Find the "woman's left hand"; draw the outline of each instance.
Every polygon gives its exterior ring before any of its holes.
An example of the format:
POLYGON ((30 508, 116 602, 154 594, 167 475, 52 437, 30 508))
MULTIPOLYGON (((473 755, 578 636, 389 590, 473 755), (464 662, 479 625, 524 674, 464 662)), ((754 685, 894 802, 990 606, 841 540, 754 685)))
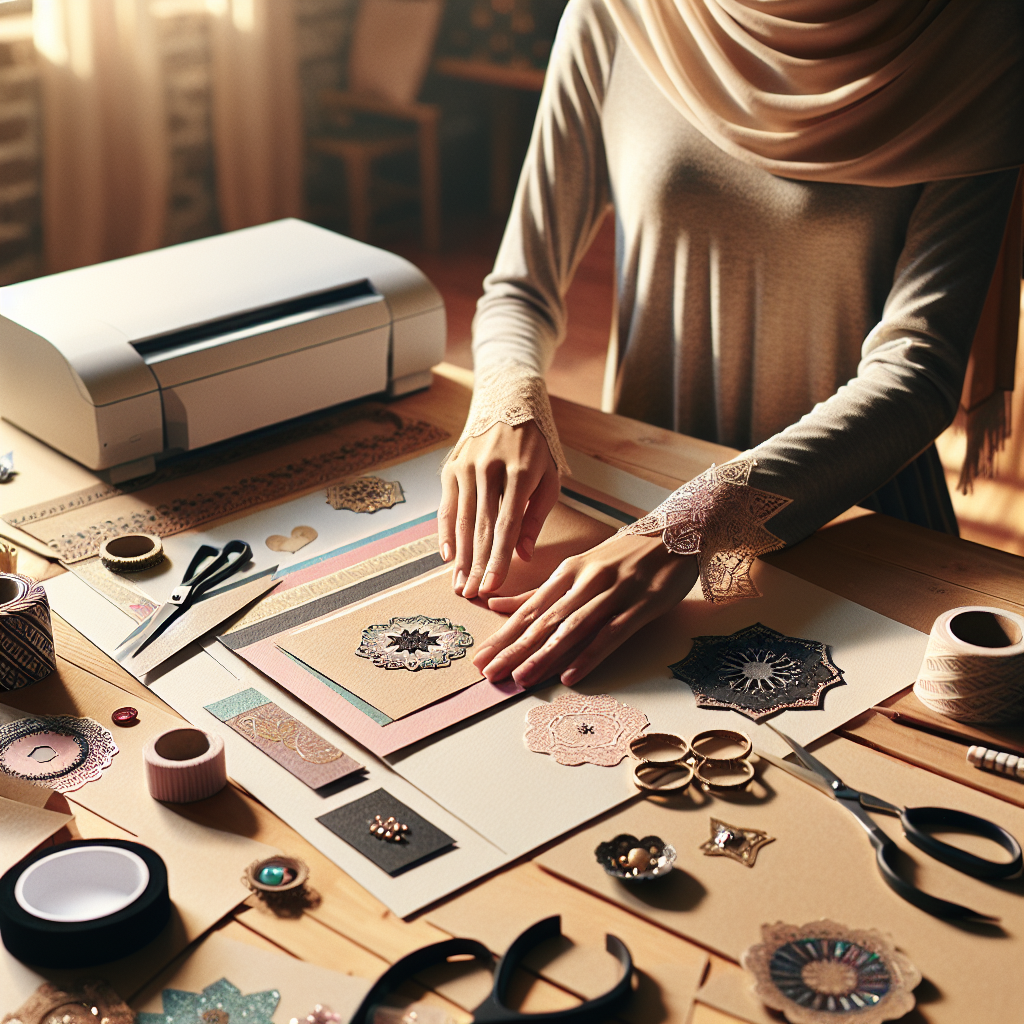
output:
POLYGON ((567 558, 539 589, 513 597, 492 597, 487 604, 494 611, 512 614, 503 627, 487 640, 474 658, 474 663, 492 683, 511 676, 521 686, 530 686, 560 673, 561 682, 574 685, 643 625, 672 608, 688 594, 699 576, 696 558, 668 552, 659 537, 616 535, 582 554, 567 558))

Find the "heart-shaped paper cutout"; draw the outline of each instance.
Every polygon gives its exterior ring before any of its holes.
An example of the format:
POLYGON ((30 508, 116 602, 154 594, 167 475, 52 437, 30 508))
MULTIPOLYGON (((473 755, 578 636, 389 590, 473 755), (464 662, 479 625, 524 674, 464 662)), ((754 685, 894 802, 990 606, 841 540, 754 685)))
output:
POLYGON ((294 553, 318 538, 318 534, 316 530, 308 526, 298 526, 292 529, 290 537, 274 535, 266 539, 266 546, 274 551, 294 553))

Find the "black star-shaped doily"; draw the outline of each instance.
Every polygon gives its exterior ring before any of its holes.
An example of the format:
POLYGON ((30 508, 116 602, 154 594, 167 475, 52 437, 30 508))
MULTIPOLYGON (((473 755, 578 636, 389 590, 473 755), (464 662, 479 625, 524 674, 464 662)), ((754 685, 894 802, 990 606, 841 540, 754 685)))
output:
POLYGON ((437 646, 437 638, 425 631, 403 629, 400 635, 392 635, 390 644, 386 645, 399 651, 412 652, 420 651, 428 652, 431 646, 437 646))
POLYGON ((841 670, 832 661, 827 644, 788 636, 758 623, 726 636, 699 636, 694 638, 692 650, 683 660, 669 666, 674 675, 692 688, 698 706, 734 710, 756 721, 787 709, 821 708, 824 692, 832 686, 844 683, 841 670))

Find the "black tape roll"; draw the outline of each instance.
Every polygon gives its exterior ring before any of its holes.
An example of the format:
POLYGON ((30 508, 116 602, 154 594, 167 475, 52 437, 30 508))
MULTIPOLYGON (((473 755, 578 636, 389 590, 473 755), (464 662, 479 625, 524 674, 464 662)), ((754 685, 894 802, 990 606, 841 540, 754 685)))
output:
POLYGON ((162 930, 170 918, 171 907, 165 863, 156 852, 141 844, 118 840, 74 840, 34 852, 7 871, 0 879, 0 938, 9 952, 20 961, 36 966, 73 968, 91 966, 116 960, 151 942, 162 930), (15 894, 18 881, 32 865, 63 851, 81 847, 112 847, 135 853, 145 864, 150 876, 145 888, 133 902, 114 913, 92 920, 68 922, 52 921, 32 914, 20 905, 15 894))

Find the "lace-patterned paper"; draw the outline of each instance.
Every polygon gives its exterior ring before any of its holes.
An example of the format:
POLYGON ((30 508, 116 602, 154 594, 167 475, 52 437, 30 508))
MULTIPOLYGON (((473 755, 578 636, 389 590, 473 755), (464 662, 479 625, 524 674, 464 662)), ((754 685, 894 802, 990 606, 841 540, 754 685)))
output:
POLYGON ((754 459, 739 459, 721 466, 715 465, 680 488, 649 514, 619 531, 620 535, 654 536, 660 533, 668 550, 678 554, 697 556, 703 595, 710 603, 723 603, 761 595, 749 576, 755 557, 785 547, 783 541, 762 525, 791 503, 791 499, 749 486, 749 476, 756 463, 754 459))
POLYGON ((0 727, 0 772, 63 793, 71 792, 100 777, 101 771, 109 767, 118 749, 109 730, 92 719, 61 715, 19 719, 0 727))
POLYGON ((462 436, 449 454, 446 462, 456 459, 469 439, 483 434, 495 424, 501 422, 513 427, 532 421, 536 423, 547 443, 550 453, 560 475, 569 476, 570 472, 557 432, 544 379, 528 367, 517 362, 490 369, 475 382, 472 403, 462 436))
POLYGON ((532 707, 527 714, 528 725, 524 739, 530 751, 552 755, 559 764, 574 766, 586 763, 608 767, 616 765, 629 753, 629 745, 648 726, 648 719, 641 711, 619 703, 611 695, 588 695, 569 692, 548 703, 532 707))
POLYGON ((759 622, 726 636, 694 636, 692 649, 684 659, 669 666, 674 676, 691 687, 698 707, 719 708, 736 711, 757 722, 786 709, 821 709, 826 689, 844 684, 842 671, 833 661, 827 644, 785 635, 759 622))

